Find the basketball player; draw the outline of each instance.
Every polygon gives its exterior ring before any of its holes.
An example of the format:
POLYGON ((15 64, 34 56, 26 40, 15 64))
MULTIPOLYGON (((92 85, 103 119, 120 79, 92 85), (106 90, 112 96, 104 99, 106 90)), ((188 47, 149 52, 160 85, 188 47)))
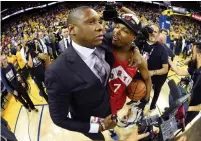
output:
POLYGON ((110 98, 112 113, 113 115, 117 115, 118 110, 120 110, 124 105, 126 101, 126 88, 130 83, 138 70, 139 70, 145 82, 147 90, 147 93, 144 100, 148 101, 149 99, 150 94, 151 90, 151 79, 149 75, 146 61, 141 56, 138 51, 134 51, 134 56, 139 57, 141 57, 142 61, 140 64, 135 67, 131 67, 127 64, 129 64, 129 58, 133 55, 133 51, 131 49, 132 43, 135 39, 138 31, 139 29, 139 21, 135 15, 131 14, 125 14, 120 18, 116 18, 115 21, 116 24, 113 33, 112 43, 113 45, 112 51, 115 59, 113 66, 111 70, 111 75, 109 81, 110 94, 110 98))

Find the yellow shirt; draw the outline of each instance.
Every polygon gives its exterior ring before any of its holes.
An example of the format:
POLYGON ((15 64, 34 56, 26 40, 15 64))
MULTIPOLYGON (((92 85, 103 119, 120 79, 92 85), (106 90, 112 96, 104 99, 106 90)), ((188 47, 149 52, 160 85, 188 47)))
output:
POLYGON ((9 62, 13 64, 16 70, 20 69, 19 68, 19 67, 16 56, 14 55, 10 55, 12 56, 8 56, 8 62, 9 62))
POLYGON ((25 67, 25 63, 22 58, 19 50, 16 54, 16 58, 20 68, 21 68, 21 69, 25 67))

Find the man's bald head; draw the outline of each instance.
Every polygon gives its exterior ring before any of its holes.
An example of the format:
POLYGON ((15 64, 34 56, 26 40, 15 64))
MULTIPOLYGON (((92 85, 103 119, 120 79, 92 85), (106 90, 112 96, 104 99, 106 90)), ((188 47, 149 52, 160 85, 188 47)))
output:
POLYGON ((68 24, 69 34, 72 40, 76 43, 82 46, 86 47, 93 48, 102 44, 103 35, 104 31, 103 26, 100 21, 100 15, 92 8, 88 6, 84 6, 76 8, 75 9, 71 11, 68 17, 68 21, 67 19, 68 24))
POLYGON ((155 43, 156 42, 159 40, 159 34, 160 36, 159 32, 160 34, 160 29, 158 25, 154 24, 150 25, 153 30, 153 32, 149 37, 149 42, 155 43))
POLYGON ((82 7, 78 7, 72 10, 68 16, 67 22, 68 26, 70 24, 74 24, 78 21, 76 20, 80 20, 81 19, 83 15, 83 11, 87 9, 93 9, 91 7, 87 6, 80 6, 82 7))

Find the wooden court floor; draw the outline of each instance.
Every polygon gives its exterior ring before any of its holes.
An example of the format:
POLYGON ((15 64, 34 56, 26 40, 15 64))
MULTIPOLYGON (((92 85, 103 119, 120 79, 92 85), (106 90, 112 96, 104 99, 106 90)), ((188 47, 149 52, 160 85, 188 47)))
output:
MULTIPOLYGON (((49 114, 49 109, 47 104, 43 98, 39 96, 39 91, 34 82, 31 78, 28 81, 31 87, 30 93, 30 97, 35 105, 36 105, 36 107, 39 111, 38 113, 34 112, 27 112, 25 108, 20 104, 22 103, 16 102, 16 101, 12 95, 10 99, 5 110, 1 113, 3 117, 7 120, 10 126, 12 131, 14 132, 16 136, 19 141, 84 141, 91 140, 78 132, 74 132, 63 129, 55 125, 52 121, 49 114)), ((168 107, 168 100, 169 89, 167 83, 165 83, 162 89, 161 93, 157 102, 158 108, 159 106, 160 111, 164 111, 164 107, 168 107)), ((115 130, 119 136, 121 141, 125 138, 132 132, 133 126, 132 126, 125 128, 121 128, 115 127, 115 130)), ((169 76, 166 82, 168 82, 168 79, 173 79, 177 82, 179 82, 180 78, 181 77, 176 76, 174 72, 170 71, 169 76)), ((118 116, 121 117, 125 115, 128 109, 129 108, 125 105, 123 109, 119 111, 118 116)), ((155 112, 149 113, 148 108, 149 110, 149 104, 148 104, 145 109, 145 114, 150 115, 159 114, 158 110, 153 111, 155 112)), ((109 135, 109 131, 104 131, 104 135, 107 141, 108 140, 112 140, 109 135)), ((184 66, 183 66, 181 60, 177 63, 182 66, 180 67, 186 67, 184 66)), ((153 95, 153 91, 151 95, 152 97, 153 95)))

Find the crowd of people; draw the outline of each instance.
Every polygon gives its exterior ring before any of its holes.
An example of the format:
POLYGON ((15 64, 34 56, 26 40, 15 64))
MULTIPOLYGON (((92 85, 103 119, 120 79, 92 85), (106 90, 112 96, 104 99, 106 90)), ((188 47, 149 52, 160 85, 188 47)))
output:
MULTIPOLYGON (((5 46, 11 47, 15 47, 18 45, 22 45, 23 42, 34 39, 37 35, 38 32, 41 31, 45 33, 56 32, 58 28, 60 28, 64 25, 69 13, 71 8, 74 7, 73 4, 64 3, 60 3, 60 4, 53 6, 49 8, 40 10, 36 12, 30 14, 26 14, 26 13, 10 21, 9 23, 3 24, 2 31, 2 45, 5 46)), ((185 34, 185 36, 189 39, 194 38, 199 39, 198 34, 201 30, 200 29, 200 25, 198 21, 193 20, 188 17, 176 16, 172 16, 171 19, 171 25, 173 28, 172 35, 174 35, 174 38, 178 38, 179 34, 185 34)), ((166 9, 162 7, 160 9, 158 6, 154 6, 150 3, 149 5, 136 3, 132 4, 127 7, 134 11, 143 22, 154 23, 160 24, 159 23, 159 15, 160 17, 162 11, 166 9)), ((89 3, 89 4, 102 13, 103 9, 104 11, 104 6, 98 6, 93 3, 89 3)))
MULTIPOLYGON (((57 125, 68 130, 81 132, 88 137, 95 140, 105 140, 101 132, 108 129, 113 129, 116 124, 112 119, 117 115, 117 111, 121 109, 125 103, 126 96, 124 92, 126 88, 132 80, 138 69, 146 86, 146 95, 141 101, 142 104, 140 108, 144 109, 145 105, 149 102, 150 98, 151 88, 154 88, 154 96, 151 104, 150 111, 156 110, 156 105, 161 89, 167 78, 170 67, 176 72, 173 62, 174 54, 179 55, 181 51, 174 48, 182 48, 180 41, 182 39, 199 41, 200 27, 199 23, 192 20, 188 20, 189 17, 183 17, 173 16, 172 23, 171 34, 174 34, 173 40, 177 41, 173 45, 174 52, 169 47, 165 45, 167 33, 159 28, 159 17, 163 9, 155 7, 144 8, 138 4, 134 4, 127 6, 130 8, 122 7, 119 10, 120 17, 115 25, 108 22, 100 21, 99 16, 103 14, 104 6, 98 6, 93 3, 89 3, 97 12, 88 7, 82 7, 72 10, 72 8, 80 5, 71 5, 67 3, 60 3, 60 4, 28 14, 22 14, 17 20, 11 20, 6 24, 3 25, 1 53, 1 65, 3 69, 1 71, 1 80, 6 89, 14 95, 17 100, 21 102, 28 111, 37 111, 27 93, 29 86, 27 79, 30 75, 40 90, 39 94, 48 102, 52 120, 57 125), (130 49, 138 33, 137 27, 139 20, 147 24, 148 23, 153 31, 142 47, 130 49), (93 123, 89 123, 91 115, 104 119, 99 122, 93 123), (116 85, 116 77, 122 78, 122 84, 116 85), (107 90, 107 80, 109 80, 109 93, 107 90), (103 41, 102 48, 96 49, 103 41), (102 24, 109 30, 104 31, 102 24), (112 53, 107 47, 113 47, 112 53), (125 71, 118 70, 118 65, 125 71), (69 110, 72 117, 67 117, 69 110), (125 22, 118 22, 123 19, 125 22), (111 103, 107 103, 109 98, 111 103), (110 76, 110 70, 113 75, 110 76), (98 92, 97 96, 93 94, 98 92), (111 37, 110 33, 114 33, 111 37), (114 116, 112 118, 111 112, 114 116), (126 73, 132 70, 132 72, 126 73), (45 91, 46 86, 47 92, 45 91)), ((191 66, 185 75, 195 75, 194 70, 201 70, 200 54, 201 46, 194 41, 191 45, 191 49, 193 53, 192 61, 196 61, 197 65, 191 66)), ((198 94, 199 88, 195 87, 196 98, 190 105, 191 110, 200 103, 198 94)), ((200 111, 196 109, 193 114, 189 114, 188 124, 200 111)), ((194 77, 196 86, 200 84, 199 77, 194 77)), ((199 72, 196 76, 200 76, 199 72)), ((111 130, 112 134, 115 131, 111 130)))

